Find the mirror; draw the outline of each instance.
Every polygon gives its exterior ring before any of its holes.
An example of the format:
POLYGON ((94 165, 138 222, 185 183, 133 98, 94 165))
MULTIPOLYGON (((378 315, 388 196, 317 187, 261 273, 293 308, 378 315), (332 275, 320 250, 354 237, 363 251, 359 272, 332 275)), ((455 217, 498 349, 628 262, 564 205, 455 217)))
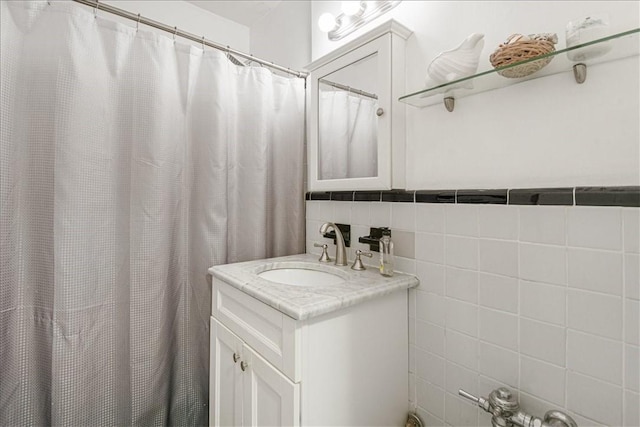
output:
POLYGON ((411 32, 397 22, 391 20, 334 50, 306 67, 310 71, 307 89, 308 157, 308 191, 388 190, 392 188, 404 188, 405 182, 404 169, 405 147, 404 105, 396 100, 404 91, 404 45, 411 32))
POLYGON ((377 92, 380 88, 377 71, 377 52, 318 79, 318 179, 323 180, 377 177, 378 173, 378 117, 375 112, 383 113, 379 108, 377 92))

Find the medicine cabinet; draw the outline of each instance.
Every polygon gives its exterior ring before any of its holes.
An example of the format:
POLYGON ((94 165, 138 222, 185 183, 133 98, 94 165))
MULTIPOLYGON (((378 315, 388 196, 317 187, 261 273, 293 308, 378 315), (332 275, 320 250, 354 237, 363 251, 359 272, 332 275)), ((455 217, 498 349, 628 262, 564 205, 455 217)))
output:
POLYGON ((307 88, 308 158, 308 179, 309 191, 387 190, 393 188, 405 188, 405 106, 397 100, 404 91, 405 41, 412 32, 396 21, 391 20, 335 50, 305 67, 310 73, 307 88))

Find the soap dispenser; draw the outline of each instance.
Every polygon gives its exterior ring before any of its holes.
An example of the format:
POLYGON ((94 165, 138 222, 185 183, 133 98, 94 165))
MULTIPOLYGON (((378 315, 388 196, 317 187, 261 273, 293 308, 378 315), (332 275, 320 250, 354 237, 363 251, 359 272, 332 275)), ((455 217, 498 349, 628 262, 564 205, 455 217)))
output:
POLYGON ((391 230, 388 228, 382 228, 382 236, 380 240, 380 245, 379 249, 380 253, 380 274, 384 276, 393 276, 394 270, 394 262, 393 243, 391 239, 391 230))

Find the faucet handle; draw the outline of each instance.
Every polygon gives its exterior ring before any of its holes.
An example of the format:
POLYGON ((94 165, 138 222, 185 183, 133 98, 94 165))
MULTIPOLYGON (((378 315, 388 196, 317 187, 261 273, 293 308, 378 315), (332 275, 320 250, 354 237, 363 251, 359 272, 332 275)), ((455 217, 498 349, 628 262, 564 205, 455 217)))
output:
POLYGON ((322 247, 323 249, 322 253, 319 259, 320 262, 330 262, 331 260, 329 256, 327 251, 328 245, 326 244, 314 243, 314 247, 322 247))
POLYGON ((471 401, 476 404, 485 411, 490 412, 490 408, 489 401, 482 397, 477 397, 469 393, 462 389, 458 390, 459 395, 471 401))
POLYGON ((372 258, 373 254, 369 252, 364 252, 358 249, 355 253, 356 257, 352 266, 351 265, 351 269, 356 270, 364 270, 366 269, 364 265, 361 260, 361 255, 363 255, 372 258))

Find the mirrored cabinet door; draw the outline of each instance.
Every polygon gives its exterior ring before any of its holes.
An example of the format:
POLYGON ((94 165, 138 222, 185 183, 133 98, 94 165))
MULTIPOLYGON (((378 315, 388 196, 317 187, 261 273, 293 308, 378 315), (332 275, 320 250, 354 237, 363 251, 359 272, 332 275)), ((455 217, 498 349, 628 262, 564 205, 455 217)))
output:
POLYGON ((384 109, 380 106, 378 94, 380 90, 378 75, 378 51, 340 69, 318 79, 318 179, 323 180, 361 178, 372 178, 378 176, 378 119, 382 120, 384 109))
POLYGON ((399 68, 404 66, 404 41, 410 32, 392 21, 309 65, 308 120, 309 125, 308 178, 309 191, 360 190, 381 190, 403 187, 405 174, 394 180, 392 160, 401 165, 398 153, 404 154, 404 105, 397 104, 396 87, 401 92, 405 86, 398 82, 392 82, 392 75, 405 76, 399 68), (391 31, 394 26, 406 31, 403 38, 391 31), (398 135, 392 135, 392 126, 398 128, 398 135))

